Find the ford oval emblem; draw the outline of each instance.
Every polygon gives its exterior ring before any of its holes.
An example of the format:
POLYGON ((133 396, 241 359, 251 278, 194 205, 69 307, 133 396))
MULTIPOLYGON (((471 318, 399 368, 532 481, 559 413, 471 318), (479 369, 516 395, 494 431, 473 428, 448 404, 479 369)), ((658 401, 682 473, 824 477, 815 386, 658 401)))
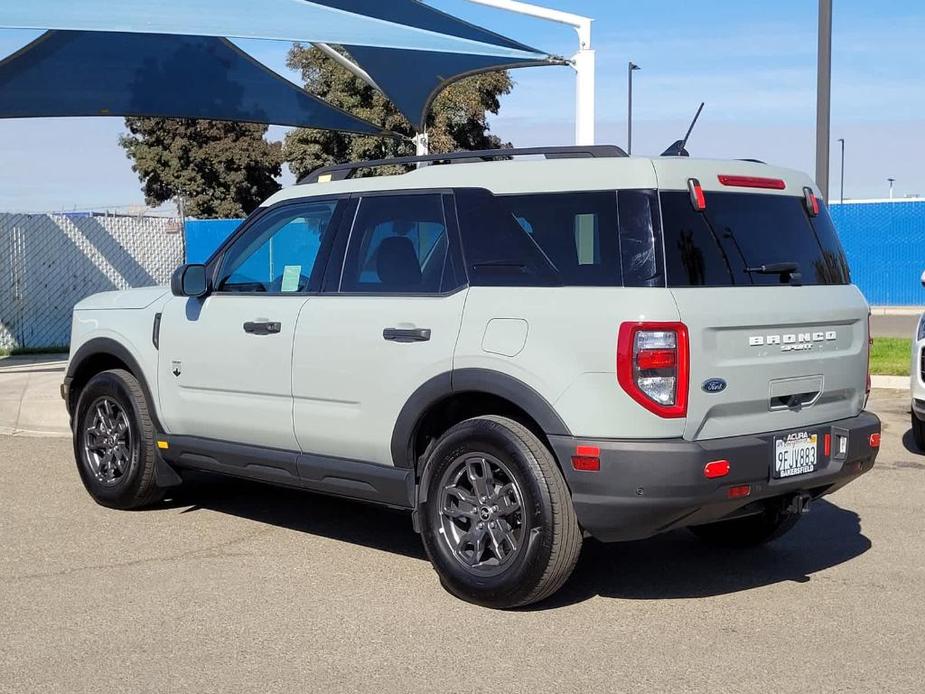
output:
POLYGON ((719 378, 712 378, 704 382, 702 386, 702 390, 707 393, 714 394, 719 393, 725 390, 727 386, 727 382, 723 379, 719 378))

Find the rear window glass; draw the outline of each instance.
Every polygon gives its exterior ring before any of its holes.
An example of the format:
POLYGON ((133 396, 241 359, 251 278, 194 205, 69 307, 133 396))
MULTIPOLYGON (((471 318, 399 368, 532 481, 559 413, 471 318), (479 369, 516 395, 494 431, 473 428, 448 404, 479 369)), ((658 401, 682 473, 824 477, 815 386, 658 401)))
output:
POLYGON ((756 268, 773 265, 794 267, 804 285, 848 284, 850 277, 845 257, 825 207, 812 222, 805 209, 802 197, 716 192, 706 193, 707 208, 703 213, 693 210, 688 192, 666 192, 661 194, 662 217, 668 284, 675 287, 694 286, 775 285, 792 281, 789 273, 761 272, 756 268))

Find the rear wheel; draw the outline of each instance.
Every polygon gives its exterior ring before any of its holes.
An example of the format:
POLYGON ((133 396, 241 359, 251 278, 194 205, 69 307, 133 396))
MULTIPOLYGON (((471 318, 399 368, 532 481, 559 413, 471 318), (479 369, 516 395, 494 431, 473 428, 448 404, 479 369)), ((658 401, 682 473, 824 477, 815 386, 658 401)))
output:
POLYGON ((567 486, 550 452, 530 431, 518 423, 502 417, 487 416, 464 421, 443 434, 426 462, 427 498, 421 509, 422 533, 425 548, 445 588, 461 599, 485 606, 502 609, 522 606, 545 599, 559 589, 572 573, 580 552, 582 538, 567 486))
POLYGON ((921 451, 925 452, 925 421, 920 420, 915 413, 912 413, 911 417, 913 437, 916 447, 921 451))
POLYGON ((801 518, 802 513, 790 509, 789 499, 770 503, 761 514, 696 526, 692 526, 688 529, 700 539, 714 544, 731 547, 745 547, 761 545, 776 540, 791 530, 801 518))
POLYGON ((136 378, 126 370, 114 369, 97 374, 87 384, 80 395, 74 417, 74 449, 79 473, 86 489, 97 503, 111 508, 128 509, 143 507, 159 500, 162 494, 155 481, 156 448, 153 425, 142 388, 136 378))

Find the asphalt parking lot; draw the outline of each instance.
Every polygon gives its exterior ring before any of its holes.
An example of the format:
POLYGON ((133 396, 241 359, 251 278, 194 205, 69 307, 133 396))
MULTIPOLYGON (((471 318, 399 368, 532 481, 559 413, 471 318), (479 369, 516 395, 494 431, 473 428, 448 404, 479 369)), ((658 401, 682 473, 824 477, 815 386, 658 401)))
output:
POLYGON ((224 691, 517 691, 757 691, 920 691, 925 668, 925 456, 910 450, 907 392, 875 391, 871 405, 885 420, 883 451, 874 471, 816 506, 792 533, 772 546, 740 553, 711 549, 682 531, 644 542, 607 546, 588 542, 574 577, 552 601, 519 612, 492 612, 457 601, 441 589, 406 515, 348 502, 232 481, 199 479, 155 510, 114 512, 95 505, 81 488, 66 437, 0 436, 0 691, 224 691))

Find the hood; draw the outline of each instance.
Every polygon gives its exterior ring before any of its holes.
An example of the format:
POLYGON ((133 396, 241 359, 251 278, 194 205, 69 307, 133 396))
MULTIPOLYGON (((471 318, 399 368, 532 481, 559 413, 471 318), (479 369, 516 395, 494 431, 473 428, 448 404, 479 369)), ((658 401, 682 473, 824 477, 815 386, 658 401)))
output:
POLYGON ((84 299, 74 306, 74 310, 95 310, 138 309, 146 308, 169 292, 169 287, 148 287, 98 293, 84 299))

